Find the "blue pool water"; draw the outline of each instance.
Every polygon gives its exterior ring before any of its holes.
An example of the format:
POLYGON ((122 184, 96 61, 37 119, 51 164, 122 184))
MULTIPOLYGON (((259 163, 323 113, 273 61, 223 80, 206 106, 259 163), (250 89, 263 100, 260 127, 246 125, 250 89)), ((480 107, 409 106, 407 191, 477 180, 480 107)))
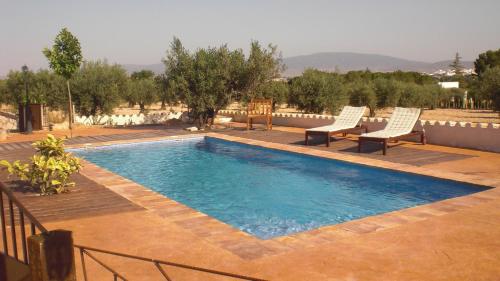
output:
POLYGON ((267 149, 210 138, 195 138, 181 141, 165 141, 73 150, 74 153, 102 167, 152 189, 166 196, 258 237, 265 239, 329 225, 476 192, 485 188, 466 184, 352 164, 338 161, 267 149))

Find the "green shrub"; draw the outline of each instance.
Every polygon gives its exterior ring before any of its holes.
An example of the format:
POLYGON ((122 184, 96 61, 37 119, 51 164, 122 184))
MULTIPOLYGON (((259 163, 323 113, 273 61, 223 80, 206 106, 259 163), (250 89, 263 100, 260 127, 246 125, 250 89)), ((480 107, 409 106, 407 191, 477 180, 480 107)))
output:
POLYGON ((487 69, 483 74, 479 82, 479 90, 481 94, 485 97, 489 98, 493 103, 493 107, 496 111, 500 111, 500 65, 492 68, 487 69))
POLYGON ((377 106, 381 108, 388 107, 394 107, 398 105, 401 95, 402 82, 400 82, 394 79, 378 78, 374 80, 374 90, 376 94, 377 100, 377 106))
POLYGON ((0 161, 0 165, 5 166, 10 174, 16 176, 22 180, 27 180, 31 183, 31 187, 43 195, 58 194, 67 191, 67 187, 75 185, 69 181, 70 175, 80 170, 81 166, 79 159, 64 151, 64 143, 63 139, 57 138, 49 134, 46 139, 32 143, 37 150, 37 154, 33 155, 30 164, 23 164, 18 160, 11 163, 5 160, 0 161))
POLYGON ((377 104, 377 97, 371 83, 361 83, 353 83, 349 86, 350 100, 350 104, 356 106, 367 106, 369 109, 371 117, 375 116, 375 111, 377 104))
POLYGON ((332 73, 328 73, 312 69, 309 69, 304 72, 302 76, 297 77, 292 80, 290 90, 290 104, 298 106, 298 109, 307 113, 311 113, 322 114, 325 110, 332 114, 336 114, 343 106, 347 104, 349 100, 342 79, 338 74, 332 73))

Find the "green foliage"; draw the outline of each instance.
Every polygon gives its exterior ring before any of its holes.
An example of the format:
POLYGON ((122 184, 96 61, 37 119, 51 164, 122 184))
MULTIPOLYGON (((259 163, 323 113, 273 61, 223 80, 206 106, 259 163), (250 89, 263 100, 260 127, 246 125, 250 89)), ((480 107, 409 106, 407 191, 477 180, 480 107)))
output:
POLYGON ((265 48, 262 47, 258 41, 251 41, 250 53, 247 61, 242 65, 244 69, 242 75, 244 87, 244 91, 247 98, 249 100, 256 95, 256 90, 263 84, 269 81, 273 78, 279 78, 280 72, 284 70, 281 54, 277 50, 277 46, 270 44, 265 48))
POLYGON ((68 80, 71 79, 72 75, 77 71, 80 66, 82 62, 82 57, 80 44, 77 38, 70 32, 64 27, 56 37, 53 45, 51 49, 45 48, 42 53, 47 57, 51 69, 53 69, 55 73, 63 77, 68 80))
POLYGON ((278 105, 286 103, 288 101, 289 91, 289 87, 287 82, 279 81, 270 81, 264 83, 257 88, 255 92, 256 92, 256 97, 260 98, 273 99, 273 109, 278 103, 278 105))
POLYGON ((497 66, 500 66, 500 49, 496 50, 490 50, 486 52, 479 55, 478 59, 474 62, 475 68, 475 72, 480 76, 489 68, 493 68, 497 66))
POLYGON ((0 161, 0 165, 5 166, 10 174, 16 176, 22 180, 28 180, 33 188, 41 194, 44 195, 57 194, 67 191, 67 188, 75 184, 69 180, 70 175, 80 170, 81 166, 79 159, 64 151, 64 141, 49 134, 46 139, 34 143, 33 145, 37 150, 37 154, 31 157, 31 164, 23 164, 18 160, 11 163, 5 160, 0 161))
POLYGON ((495 66, 497 67, 489 68, 483 73, 479 82, 479 91, 483 96, 488 98, 493 101, 493 106, 496 111, 500 111, 500 66, 495 66))
POLYGON ((152 104, 157 101, 158 97, 158 85, 154 79, 154 75, 151 71, 151 75, 133 75, 139 73, 133 73, 131 78, 128 82, 128 90, 127 94, 125 98, 130 104, 139 104, 141 113, 145 113, 145 107, 152 104))
POLYGON ((46 70, 40 70, 36 72, 29 71, 25 74, 19 71, 10 71, 4 83, 4 92, 2 100, 5 103, 15 105, 26 102, 26 95, 24 82, 26 77, 30 100, 30 103, 41 103, 56 109, 64 105, 67 100, 65 93, 66 90, 63 78, 46 70))
POLYGON ((131 75, 131 79, 133 80, 146 79, 153 79, 155 75, 153 71, 149 70, 140 70, 142 71, 137 71, 132 73, 131 75))
POLYGON ((386 107, 394 107, 398 105, 401 95, 401 88, 402 82, 397 81, 394 79, 378 78, 373 81, 373 87, 376 95, 377 101, 377 107, 383 108, 386 107))
POLYGON ((164 74, 160 74, 162 75, 158 75, 154 78, 158 92, 158 98, 161 102, 161 109, 165 109, 167 104, 170 105, 176 105, 178 102, 178 98, 176 95, 172 79, 170 79, 164 74))
MULTIPOLYGON (((5 95, 4 99, 6 103, 17 105, 21 103, 25 103, 25 90, 23 73, 19 71, 10 70, 5 81, 5 95)), ((28 72, 28 76, 32 76, 32 71, 28 72)))
POLYGON ((28 88, 30 92, 30 98, 32 103, 38 103, 43 104, 52 108, 53 109, 58 109, 63 108, 64 105, 67 104, 67 96, 65 93, 66 89, 64 80, 62 77, 50 72, 47 70, 40 70, 34 74, 34 80, 30 83, 28 88))
POLYGON ((373 81, 377 79, 390 79, 401 82, 414 83, 422 85, 427 84, 434 84, 438 81, 431 76, 422 74, 417 72, 405 71, 383 72, 372 72, 368 70, 363 71, 350 71, 343 75, 342 75, 347 82, 366 81, 373 81))
POLYGON ((6 80, 4 80, 0 79, 0 104, 5 103, 7 103, 7 94, 8 96, 7 85, 6 80))
POLYGON ((122 97, 127 91, 127 73, 120 65, 110 65, 105 61, 90 61, 84 63, 79 71, 75 75, 73 79, 74 90, 73 94, 76 111, 83 115, 90 115, 111 114, 116 106, 118 106, 122 97))
POLYGON ((271 45, 267 48, 262 48, 258 42, 252 42, 250 54, 247 60, 241 50, 229 50, 226 45, 216 48, 199 49, 191 55, 183 46, 178 38, 174 38, 164 62, 166 68, 167 86, 168 95, 177 97, 181 101, 188 106, 189 113, 192 119, 197 121, 200 127, 204 127, 212 117, 216 115, 219 110, 227 106, 233 99, 242 99, 242 92, 244 97, 251 97, 259 87, 279 74, 280 60, 277 56, 276 47, 271 45))
POLYGON ((312 69, 308 69, 304 71, 303 75, 295 78, 291 81, 290 92, 290 104, 295 105, 301 110, 307 113, 314 113, 321 114, 326 110, 333 114, 337 113, 342 107, 348 103, 348 96, 342 82, 342 78, 338 75, 334 73, 328 73, 312 69))
POLYGON ((350 98, 350 104, 356 106, 367 106, 370 112, 370 116, 375 116, 375 110, 377 106, 377 97, 372 84, 370 83, 359 83, 354 82, 348 86, 348 91, 350 98))

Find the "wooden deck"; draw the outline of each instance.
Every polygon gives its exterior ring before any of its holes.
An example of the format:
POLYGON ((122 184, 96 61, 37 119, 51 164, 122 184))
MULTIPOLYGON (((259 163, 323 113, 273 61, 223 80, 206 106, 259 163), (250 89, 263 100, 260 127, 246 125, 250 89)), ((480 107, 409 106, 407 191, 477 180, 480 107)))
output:
MULTIPOLYGON (((469 155, 411 148, 403 146, 399 144, 391 144, 386 156, 382 155, 382 148, 380 144, 368 142, 364 145, 361 153, 357 153, 357 141, 350 138, 339 137, 330 143, 330 147, 326 147, 323 136, 318 136, 310 139, 308 147, 320 150, 337 152, 355 155, 397 163, 419 166, 449 161, 453 161, 473 157, 469 155)), ((230 129, 219 132, 228 135, 270 142, 295 145, 300 146, 304 146, 304 134, 274 130, 270 131, 258 130, 248 131, 240 129, 230 129)))
MULTIPOLYGON (((72 175, 72 178, 77 184, 71 191, 57 196, 40 196, 34 192, 28 191, 23 187, 23 183, 14 179, 8 177, 6 171, 0 171, 0 180, 13 190, 16 196, 35 216, 39 220, 43 223, 50 221, 64 220, 123 212, 142 210, 143 208, 131 202, 101 185, 79 174, 72 175)), ((0 154, 0 159, 5 159, 11 161, 19 159, 26 161, 35 151, 31 148, 21 149, 0 154)), ((3 205, 7 208, 7 204, 3 205)))

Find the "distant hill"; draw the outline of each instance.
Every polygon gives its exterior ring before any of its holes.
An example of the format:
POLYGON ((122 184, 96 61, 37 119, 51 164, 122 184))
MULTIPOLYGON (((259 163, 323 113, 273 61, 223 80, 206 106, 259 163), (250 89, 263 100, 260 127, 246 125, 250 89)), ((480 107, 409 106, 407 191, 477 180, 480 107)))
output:
POLYGON ((123 64, 122 66, 129 74, 135 72, 135 71, 146 70, 150 70, 154 72, 155 74, 159 74, 164 73, 165 70, 164 65, 163 63, 159 63, 157 64, 140 65, 134 64, 123 64))
MULTIPOLYGON (((321 70, 330 71, 340 70, 341 72, 345 72, 353 70, 363 70, 368 69, 372 71, 384 72, 397 71, 395 70, 426 72, 430 73, 440 69, 448 69, 451 60, 430 63, 403 59, 389 56, 374 54, 353 53, 345 52, 330 52, 326 53, 317 53, 309 55, 295 56, 282 59, 287 68, 283 76, 295 76, 299 75, 307 68, 316 68, 321 70)), ((469 61, 462 61, 463 65, 467 68, 473 68, 473 62, 469 61)))
MULTIPOLYGON (((354 70, 363 70, 368 69, 372 71, 387 72, 399 70, 406 71, 414 71, 431 73, 440 69, 444 70, 449 69, 450 60, 441 61, 432 63, 409 60, 389 56, 374 54, 370 54, 343 52, 328 52, 326 53, 318 53, 307 55, 297 56, 284 58, 283 61, 287 68, 283 74, 286 77, 291 77, 299 75, 307 68, 314 68, 326 71, 332 71, 339 70, 343 72, 354 70)), ((157 74, 164 73, 164 66, 161 62, 157 64, 143 65, 124 64, 123 67, 130 73, 144 69, 151 70, 157 74)), ((473 68, 473 61, 462 61, 463 65, 467 68, 473 68)))

